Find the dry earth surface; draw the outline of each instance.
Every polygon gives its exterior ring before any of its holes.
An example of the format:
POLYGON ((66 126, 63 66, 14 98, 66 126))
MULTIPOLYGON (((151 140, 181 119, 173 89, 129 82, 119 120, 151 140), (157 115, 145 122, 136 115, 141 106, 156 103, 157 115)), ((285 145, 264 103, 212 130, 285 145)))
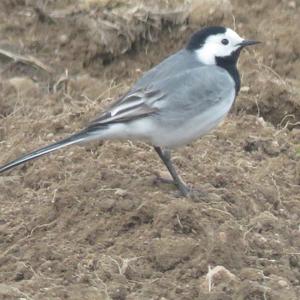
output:
POLYGON ((205 299, 209 300, 246 299, 283 300, 300 299, 300 41, 300 2, 287 0, 207 1, 129 1, 95 0, 67 1, 1 0, 0 6, 0 164, 21 154, 60 139, 82 128, 112 101, 125 92, 142 73, 185 44, 191 32, 205 25, 222 24, 235 28, 241 35, 263 41, 262 46, 243 51, 239 66, 242 78, 242 88, 234 108, 224 124, 212 133, 193 143, 174 152, 174 161, 186 183, 202 189, 202 195, 191 199, 177 198, 174 186, 161 183, 155 178, 166 175, 165 169, 151 147, 143 143, 121 142, 102 142, 65 149, 0 175, 0 299, 111 299, 115 300, 154 299, 205 299))

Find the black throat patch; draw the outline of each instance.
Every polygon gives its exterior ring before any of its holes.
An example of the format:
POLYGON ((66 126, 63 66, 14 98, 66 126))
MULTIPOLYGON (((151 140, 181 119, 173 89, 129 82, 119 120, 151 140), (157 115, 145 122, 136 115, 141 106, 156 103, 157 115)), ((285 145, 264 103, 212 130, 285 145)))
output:
POLYGON ((237 67, 237 63, 240 53, 241 49, 239 49, 231 53, 231 55, 223 57, 216 57, 216 64, 220 67, 224 68, 230 74, 233 79, 235 83, 235 88, 236 96, 238 95, 240 88, 241 81, 240 80, 240 76, 237 67))

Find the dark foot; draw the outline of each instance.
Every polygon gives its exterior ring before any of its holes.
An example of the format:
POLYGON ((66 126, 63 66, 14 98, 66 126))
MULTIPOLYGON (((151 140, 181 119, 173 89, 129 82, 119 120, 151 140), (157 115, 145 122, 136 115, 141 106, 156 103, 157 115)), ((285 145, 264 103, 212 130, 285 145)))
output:
MULTIPOLYGON (((199 198, 204 195, 203 192, 192 189, 187 186, 177 173, 171 161, 171 155, 169 151, 164 151, 159 147, 154 147, 155 150, 161 159, 164 163, 173 179, 171 182, 172 183, 178 188, 181 197, 199 198)), ((168 182, 170 182, 169 179, 168 182)))
POLYGON ((154 184, 174 184, 174 180, 167 178, 162 177, 158 175, 156 175, 153 181, 154 181, 154 184))
POLYGON ((192 189, 191 190, 188 186, 184 184, 182 180, 178 182, 175 182, 173 179, 161 177, 160 175, 156 175, 154 179, 153 178, 153 182, 155 185, 164 184, 171 184, 175 186, 178 189, 176 193, 178 197, 186 197, 191 193, 192 189))
POLYGON ((179 176, 176 181, 170 178, 166 178, 161 176, 158 174, 157 173, 153 181, 153 182, 155 185, 164 184, 170 184, 175 185, 175 186, 178 190, 177 194, 179 195, 177 196, 182 196, 186 197, 191 193, 192 189, 187 186, 182 180, 179 176))
POLYGON ((196 202, 202 199, 207 197, 208 193, 200 189, 191 188, 191 187, 186 186, 182 189, 181 190, 178 186, 178 190, 176 194, 176 197, 184 197, 189 198, 195 201, 196 202))
POLYGON ((184 197, 190 197, 191 192, 192 194, 192 189, 186 185, 181 182, 177 183, 179 182, 174 182, 175 186, 178 188, 178 192, 179 196, 184 197))
POLYGON ((176 184, 173 179, 161 177, 160 175, 156 175, 153 181, 154 185, 165 184, 170 184, 174 185, 177 189, 176 193, 175 191, 175 196, 176 198, 185 197, 195 200, 202 198, 202 200, 204 196, 208 196, 206 195, 209 194, 201 189, 198 189, 192 188, 185 184, 181 181, 180 183, 176 184))

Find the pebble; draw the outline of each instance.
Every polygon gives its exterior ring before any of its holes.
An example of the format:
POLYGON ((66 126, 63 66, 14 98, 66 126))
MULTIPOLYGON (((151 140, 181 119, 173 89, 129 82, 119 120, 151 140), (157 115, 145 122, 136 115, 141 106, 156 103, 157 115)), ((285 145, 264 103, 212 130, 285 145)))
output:
POLYGON ((283 288, 288 286, 288 285, 287 281, 283 280, 279 280, 278 283, 279 286, 283 288))

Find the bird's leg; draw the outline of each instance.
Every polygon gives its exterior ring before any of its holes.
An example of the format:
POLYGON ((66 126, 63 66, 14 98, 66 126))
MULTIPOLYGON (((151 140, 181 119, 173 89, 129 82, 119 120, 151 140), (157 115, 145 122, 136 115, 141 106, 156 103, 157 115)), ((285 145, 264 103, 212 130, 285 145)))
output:
POLYGON ((179 176, 176 171, 171 161, 171 155, 170 151, 161 151, 163 150, 159 147, 154 147, 155 150, 161 159, 164 163, 171 175, 173 179, 173 182, 179 190, 183 196, 188 196, 190 191, 190 190, 185 184, 179 176))

